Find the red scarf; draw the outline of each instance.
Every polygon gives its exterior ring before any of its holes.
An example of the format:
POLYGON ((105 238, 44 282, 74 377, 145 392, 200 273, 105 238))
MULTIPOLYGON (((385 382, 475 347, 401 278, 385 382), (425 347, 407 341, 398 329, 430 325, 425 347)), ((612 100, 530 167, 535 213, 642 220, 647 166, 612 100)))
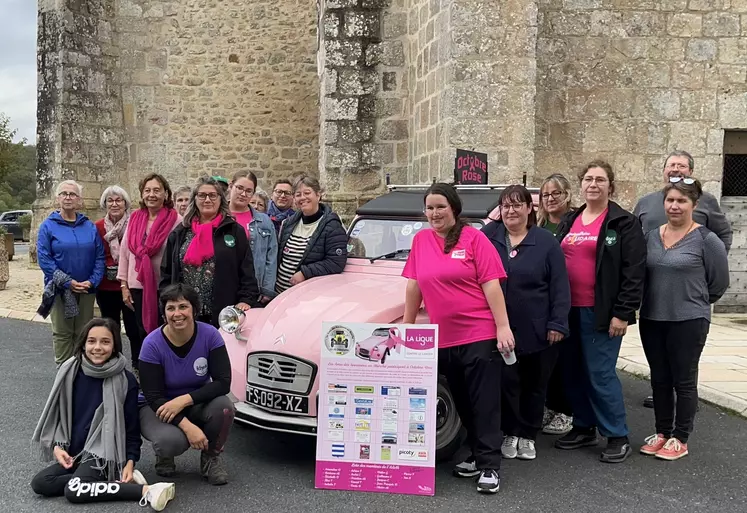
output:
POLYGON ((218 214, 211 222, 200 224, 198 216, 193 217, 191 226, 194 236, 189 245, 185 254, 183 261, 186 264, 194 266, 200 266, 206 261, 214 256, 213 232, 220 224, 223 218, 222 214, 218 214))
POLYGON ((127 236, 129 249, 135 257, 135 270, 137 274, 137 278, 143 286, 142 323, 148 334, 159 326, 159 310, 157 302, 158 278, 151 262, 151 258, 161 250, 173 228, 178 215, 174 209, 164 207, 159 212, 146 236, 149 214, 147 209, 140 209, 134 212, 129 219, 127 236))

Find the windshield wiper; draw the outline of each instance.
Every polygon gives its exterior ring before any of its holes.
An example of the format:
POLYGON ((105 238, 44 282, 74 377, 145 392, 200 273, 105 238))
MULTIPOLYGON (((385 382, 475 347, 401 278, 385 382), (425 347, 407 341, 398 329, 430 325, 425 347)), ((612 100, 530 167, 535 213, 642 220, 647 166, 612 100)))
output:
POLYGON ((398 255, 403 254, 409 254, 410 250, 411 249, 399 249, 399 250, 375 257, 373 257, 369 259, 371 263, 381 259, 385 259, 392 258, 398 255))

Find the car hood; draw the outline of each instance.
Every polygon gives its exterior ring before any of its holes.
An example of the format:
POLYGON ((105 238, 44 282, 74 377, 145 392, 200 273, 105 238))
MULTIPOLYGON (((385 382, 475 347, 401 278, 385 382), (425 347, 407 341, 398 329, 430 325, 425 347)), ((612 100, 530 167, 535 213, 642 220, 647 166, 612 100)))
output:
POLYGON ((274 300, 259 315, 249 331, 246 352, 271 351, 290 354, 316 363, 319 359, 323 322, 368 323, 388 324, 399 320, 403 314, 407 280, 400 276, 387 276, 379 274, 344 273, 307 280, 289 289, 274 300))

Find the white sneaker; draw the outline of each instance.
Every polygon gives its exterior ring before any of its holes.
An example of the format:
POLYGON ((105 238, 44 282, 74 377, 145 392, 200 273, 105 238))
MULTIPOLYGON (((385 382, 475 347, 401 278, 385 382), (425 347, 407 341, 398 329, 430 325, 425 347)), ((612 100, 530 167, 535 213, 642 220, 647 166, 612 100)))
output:
POLYGON ((137 484, 142 485, 144 486, 148 484, 142 473, 138 470, 136 468, 133 472, 133 481, 137 484))
POLYGON ((154 511, 162 511, 166 506, 168 502, 174 498, 175 494, 175 487, 174 483, 158 483, 148 486, 148 490, 138 504, 143 507, 150 504, 154 511))
POLYGON ((518 453, 517 450, 519 438, 515 436, 505 436, 501 448, 501 452, 503 457, 507 459, 512 459, 516 458, 518 453))
POLYGON ((522 438, 520 438, 518 444, 517 458, 524 460, 534 460, 536 456, 535 442, 533 440, 522 438))
POLYGON ((557 435, 561 435, 570 432, 573 426, 573 417, 560 413, 558 413, 547 426, 543 428, 542 432, 546 434, 557 435))
POLYGON ((491 469, 482 470, 477 483, 477 491, 483 493, 498 493, 500 486, 500 476, 495 470, 491 469))

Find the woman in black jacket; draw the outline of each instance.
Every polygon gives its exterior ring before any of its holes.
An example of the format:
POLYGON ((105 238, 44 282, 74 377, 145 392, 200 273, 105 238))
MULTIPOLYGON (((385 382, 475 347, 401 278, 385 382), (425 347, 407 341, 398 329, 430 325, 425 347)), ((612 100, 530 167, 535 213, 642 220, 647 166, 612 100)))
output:
POLYGON ((227 306, 234 305, 243 310, 258 305, 259 291, 254 269, 252 254, 244 229, 231 217, 227 201, 218 182, 212 178, 204 177, 199 179, 193 191, 183 222, 169 236, 161 268, 160 290, 172 283, 185 283, 198 291, 202 311, 195 313, 196 320, 218 326, 218 317, 221 310, 227 306))
POLYGON ((338 216, 327 205, 320 203, 322 192, 318 179, 308 176, 301 176, 293 187, 296 207, 298 211, 284 222, 281 228, 279 238, 279 251, 276 290, 279 293, 310 278, 341 273, 345 266, 347 258, 347 235, 338 216))
POLYGON ((579 174, 584 205, 564 217, 558 229, 557 236, 565 255, 571 291, 570 337, 561 350, 568 351, 565 369, 567 391, 574 412, 573 429, 555 442, 557 448, 570 450, 597 444, 597 428, 608 440, 607 447, 600 457, 603 462, 620 463, 631 454, 622 389, 616 370, 616 364, 623 337, 629 325, 635 322, 636 312, 641 304, 646 261, 646 244, 638 219, 609 198, 614 191, 614 174, 611 166, 603 161, 594 161, 587 165, 579 174))

